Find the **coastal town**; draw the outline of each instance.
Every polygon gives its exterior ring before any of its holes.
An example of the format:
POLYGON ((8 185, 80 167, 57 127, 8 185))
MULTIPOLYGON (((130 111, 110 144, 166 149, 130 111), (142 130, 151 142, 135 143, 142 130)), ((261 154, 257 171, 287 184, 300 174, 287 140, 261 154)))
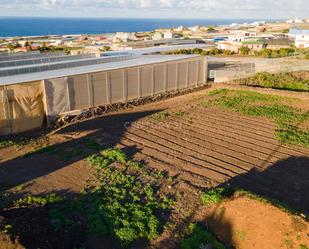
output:
POLYGON ((244 24, 233 23, 229 25, 209 26, 200 26, 186 27, 182 26, 165 29, 158 29, 146 32, 120 32, 109 34, 100 34, 90 35, 86 34, 74 35, 56 35, 48 36, 0 38, 0 51, 5 52, 15 52, 40 51, 44 52, 53 51, 63 51, 67 53, 74 54, 94 53, 98 55, 103 51, 118 51, 157 46, 164 45, 180 45, 196 43, 205 43, 213 45, 207 49, 215 48, 228 51, 232 54, 254 54, 254 52, 263 51, 265 56, 271 56, 268 51, 283 48, 290 48, 305 49, 309 47, 309 19, 302 19, 296 18, 282 22, 271 22, 259 21, 251 23, 242 23, 244 24))

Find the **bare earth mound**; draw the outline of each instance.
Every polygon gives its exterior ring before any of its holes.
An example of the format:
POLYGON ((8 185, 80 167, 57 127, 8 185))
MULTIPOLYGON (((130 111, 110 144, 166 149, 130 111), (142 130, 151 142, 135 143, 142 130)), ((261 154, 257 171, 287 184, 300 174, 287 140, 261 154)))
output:
POLYGON ((208 224, 217 235, 229 244, 231 244, 236 248, 242 249, 253 248, 265 249, 274 248, 278 249, 295 248, 300 248, 300 245, 304 245, 308 244, 309 224, 301 219, 290 215, 270 205, 244 197, 240 197, 230 201, 226 201, 220 204, 213 209, 211 218, 208 219, 208 224))

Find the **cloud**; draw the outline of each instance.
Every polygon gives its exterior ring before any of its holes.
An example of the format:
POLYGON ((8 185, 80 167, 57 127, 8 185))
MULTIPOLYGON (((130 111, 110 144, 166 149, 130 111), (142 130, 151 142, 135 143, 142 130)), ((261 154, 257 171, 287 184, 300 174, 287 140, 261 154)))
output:
POLYGON ((25 0, 1 0, 1 6, 9 8, 18 6, 32 8, 30 7, 45 9, 49 9, 70 8, 74 9, 79 8, 121 8, 144 9, 173 9, 177 8, 191 10, 189 9, 211 10, 215 9, 220 10, 250 10, 261 11, 270 9, 275 10, 288 10, 309 9, 308 0, 281 0, 277 1, 261 0, 29 0, 31 1, 25 0))
POLYGON ((263 18, 283 18, 301 16, 306 16, 309 10, 308 0, 279 0, 275 1, 263 0, 1 0, 0 15, 24 15, 69 16, 97 16, 101 17, 105 16, 140 17, 165 17, 182 18, 186 17, 193 18, 263 18))

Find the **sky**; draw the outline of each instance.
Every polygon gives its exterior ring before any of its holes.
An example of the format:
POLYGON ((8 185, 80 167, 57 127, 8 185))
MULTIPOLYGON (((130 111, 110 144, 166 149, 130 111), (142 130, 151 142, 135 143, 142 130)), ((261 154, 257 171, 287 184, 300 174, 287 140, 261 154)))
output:
POLYGON ((309 17, 309 0, 215 0, 0 0, 0 16, 22 16, 55 17, 112 17, 135 18, 211 18, 252 19, 280 19, 300 17, 309 17))

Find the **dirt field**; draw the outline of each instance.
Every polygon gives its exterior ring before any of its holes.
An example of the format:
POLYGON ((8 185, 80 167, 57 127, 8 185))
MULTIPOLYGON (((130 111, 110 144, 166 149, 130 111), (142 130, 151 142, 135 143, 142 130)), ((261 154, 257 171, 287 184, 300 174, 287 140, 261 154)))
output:
MULTIPOLYGON (((147 246, 136 244, 133 248, 178 248, 182 229, 189 222, 208 220, 210 226, 217 236, 227 244, 239 248, 300 248, 300 243, 309 246, 309 237, 308 223, 302 220, 296 223, 297 218, 267 204, 244 198, 235 199, 221 204, 226 212, 224 220, 211 219, 215 207, 200 206, 199 195, 202 189, 219 186, 239 187, 268 198, 277 200, 309 216, 309 149, 299 145, 282 145, 275 136, 276 125, 270 119, 245 116, 241 114, 215 107, 205 108, 199 104, 207 95, 208 89, 198 92, 142 106, 71 125, 43 138, 35 139, 17 150, 15 145, 0 149, 0 186, 14 199, 28 194, 35 195, 54 193, 71 197, 79 193, 91 178, 91 166, 84 160, 89 154, 83 149, 90 138, 106 148, 118 147, 135 160, 143 162, 150 170, 166 171, 174 180, 172 186, 166 186, 165 192, 183 193, 182 201, 172 212, 171 219, 175 225, 165 229, 159 238, 147 246), (24 153, 31 152, 45 145, 51 145, 55 153, 45 152, 23 157, 24 153)), ((46 230, 40 231, 48 221, 44 210, 27 211, 22 220, 27 231, 18 231, 16 236, 20 248, 78 248, 64 240, 76 240, 76 245, 84 244, 87 240, 86 248, 107 248, 105 242, 103 247, 99 247, 107 238, 79 237, 61 237, 52 242, 53 237, 60 235, 49 230, 46 224, 46 230), (48 243, 41 241, 49 236, 48 243), (35 223, 44 224, 39 226, 35 223)), ((21 209, 2 212, 3 220, 23 216, 21 209)), ((305 110, 309 110, 305 94, 299 94, 301 100, 296 104, 305 110)), ((6 245, 8 238, 3 236, 0 248, 19 248, 6 245)), ((285 91, 273 91, 274 94, 285 95, 285 91)), ((295 92, 292 97, 298 97, 295 92)), ((115 248, 114 244, 108 248, 115 248)))

